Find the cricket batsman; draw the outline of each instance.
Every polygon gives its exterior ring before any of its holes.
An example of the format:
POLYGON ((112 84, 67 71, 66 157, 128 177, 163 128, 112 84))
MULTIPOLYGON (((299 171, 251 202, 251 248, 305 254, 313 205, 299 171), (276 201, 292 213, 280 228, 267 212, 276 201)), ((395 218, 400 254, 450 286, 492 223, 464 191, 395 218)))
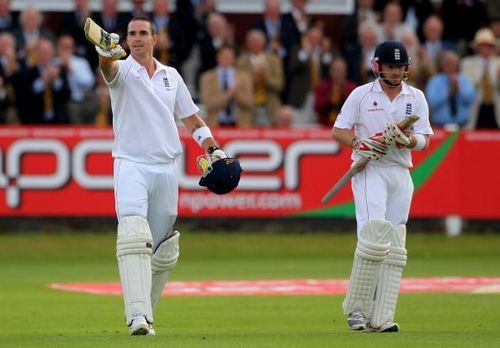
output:
POLYGON ((125 309, 125 319, 131 335, 154 335, 153 314, 170 273, 176 266, 179 255, 179 232, 172 229, 178 212, 178 171, 176 160, 183 152, 175 118, 181 120, 185 127, 191 131, 193 138, 206 153, 200 160, 199 166, 202 170, 201 185, 218 194, 228 193, 238 185, 241 169, 238 160, 229 157, 216 143, 210 130, 197 113, 198 109, 195 105, 182 78, 174 68, 163 65, 153 57, 153 49, 159 40, 154 23, 148 17, 134 17, 128 24, 126 41, 131 53, 125 60, 126 52, 119 44, 119 35, 106 33, 89 18, 86 23, 85 32, 88 39, 95 44, 99 57, 99 67, 109 89, 113 114, 114 141, 112 151, 114 162, 114 183, 115 205, 118 222, 116 250, 125 309))
POLYGON ((344 104, 332 130, 333 138, 345 146, 352 148, 352 159, 354 162, 367 157, 369 161, 365 168, 354 175, 351 182, 354 199, 357 225, 357 242, 347 295, 343 303, 343 310, 347 318, 347 324, 352 330, 375 332, 398 332, 399 326, 394 319, 402 274, 407 262, 406 237, 406 228, 413 192, 413 185, 409 170, 413 166, 411 152, 426 149, 433 132, 429 122, 429 110, 423 92, 405 83, 409 72, 410 58, 403 43, 395 41, 385 41, 376 47, 372 63, 372 69, 376 77, 375 81, 356 88, 350 95, 344 104), (411 129, 403 131, 398 125, 402 120, 411 115, 417 115, 418 119, 411 129))

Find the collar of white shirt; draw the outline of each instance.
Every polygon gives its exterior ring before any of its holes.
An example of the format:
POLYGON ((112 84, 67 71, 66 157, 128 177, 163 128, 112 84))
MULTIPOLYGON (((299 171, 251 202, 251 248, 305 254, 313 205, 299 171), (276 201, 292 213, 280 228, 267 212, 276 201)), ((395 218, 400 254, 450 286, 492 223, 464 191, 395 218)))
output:
MULTIPOLYGON (((132 68, 135 72, 139 72, 140 70, 145 69, 145 67, 139 63, 130 55, 129 55, 126 60, 130 63, 132 68)), ((167 70, 167 66, 159 62, 157 59, 153 58, 155 65, 156 68, 155 73, 160 70, 168 71, 167 70)))
MULTIPOLYGON (((382 87, 381 87, 379 79, 378 79, 374 81, 373 91, 383 93, 382 87)), ((410 94, 410 91, 407 84, 404 82, 402 82, 402 87, 400 95, 401 94, 410 94)))

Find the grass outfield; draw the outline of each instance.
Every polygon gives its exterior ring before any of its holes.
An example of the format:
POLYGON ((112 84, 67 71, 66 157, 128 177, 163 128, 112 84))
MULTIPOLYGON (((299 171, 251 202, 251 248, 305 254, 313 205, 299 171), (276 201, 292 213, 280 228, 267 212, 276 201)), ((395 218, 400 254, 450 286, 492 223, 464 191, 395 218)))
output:
MULTIPOLYGON (((129 337, 123 322, 122 297, 63 292, 47 288, 47 284, 55 282, 117 282, 118 275, 114 252, 114 233, 32 234, 0 234, 0 347, 145 347, 232 347, 405 347, 500 347, 500 294, 401 294, 396 317, 402 331, 396 334, 365 334, 348 331, 341 310, 342 296, 248 296, 164 297, 155 316, 156 337, 129 337)), ((355 241, 354 235, 315 234, 184 233, 181 238, 181 259, 172 276, 172 280, 348 278, 355 241)), ((425 234, 408 234, 409 261, 405 277, 446 276, 500 276, 500 234, 465 235, 451 239, 443 235, 425 234)))

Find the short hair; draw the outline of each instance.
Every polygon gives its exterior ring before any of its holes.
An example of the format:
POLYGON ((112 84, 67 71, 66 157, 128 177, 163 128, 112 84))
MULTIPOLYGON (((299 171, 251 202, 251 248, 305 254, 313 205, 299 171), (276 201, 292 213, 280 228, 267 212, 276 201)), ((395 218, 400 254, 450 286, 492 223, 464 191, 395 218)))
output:
POLYGON ((132 18, 129 22, 130 23, 136 21, 144 21, 149 23, 150 24, 151 32, 152 35, 156 35, 157 31, 155 23, 149 18, 149 17, 140 15, 132 18))

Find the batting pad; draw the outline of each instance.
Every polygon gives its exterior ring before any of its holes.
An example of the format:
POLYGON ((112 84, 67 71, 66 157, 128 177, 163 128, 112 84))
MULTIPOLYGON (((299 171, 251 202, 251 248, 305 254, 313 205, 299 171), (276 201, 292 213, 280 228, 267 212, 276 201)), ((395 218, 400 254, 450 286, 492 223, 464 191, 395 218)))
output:
POLYGON ((388 255, 382 264, 378 283, 373 305, 373 310, 371 318, 371 326, 376 327, 380 327, 384 322, 388 321, 393 322, 400 286, 403 271, 406 265, 407 259, 407 250, 405 249, 406 225, 398 225, 394 234, 391 238, 391 246, 388 255))
POLYGON ((152 277, 151 300, 153 312, 156 307, 171 270, 176 266, 179 255, 179 245, 180 233, 175 230, 172 236, 161 243, 153 255, 151 261, 152 277))
POLYGON ((364 225, 358 236, 358 240, 350 279, 348 292, 343 304, 344 315, 347 315, 356 310, 358 310, 365 314, 369 313, 382 261, 386 258, 390 245, 389 241, 391 236, 395 231, 394 225, 384 220, 372 220, 364 225))
POLYGON ((132 216, 122 219, 118 226, 117 249, 117 256, 122 287, 127 325, 130 325, 133 317, 137 315, 141 315, 145 316, 147 321, 153 323, 151 300, 150 296, 151 292, 151 268, 152 238, 148 223, 145 218, 137 216, 132 216))

